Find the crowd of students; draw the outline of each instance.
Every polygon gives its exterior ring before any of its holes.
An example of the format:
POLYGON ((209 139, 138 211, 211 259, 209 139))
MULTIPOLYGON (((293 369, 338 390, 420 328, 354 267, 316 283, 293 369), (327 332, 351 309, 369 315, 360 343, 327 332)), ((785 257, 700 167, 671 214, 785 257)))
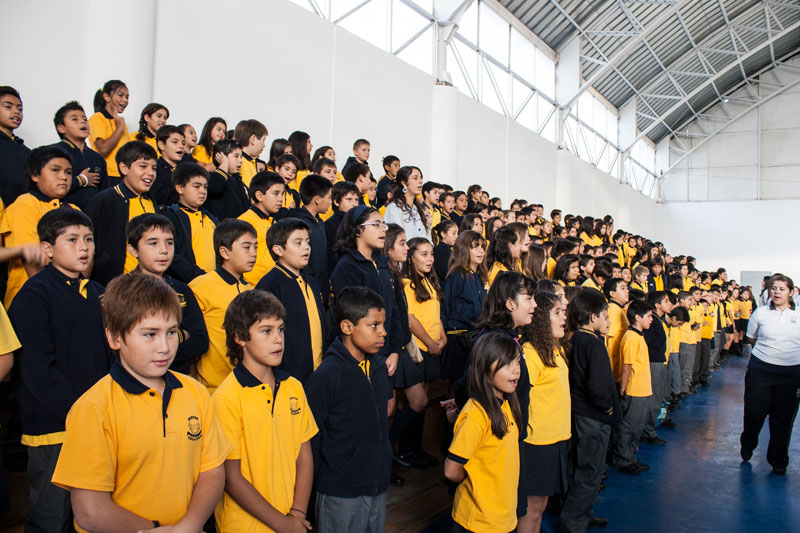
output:
POLYGON ((97 93, 91 118, 77 102, 69 102, 54 114, 59 143, 30 150, 13 133, 23 120, 20 94, 0 86, 0 259, 9 263, 0 321, 0 379, 11 373, 18 393, 22 441, 28 452, 29 511, 25 530, 48 531, 85 530, 201 530, 213 512, 217 531, 305 531, 313 525, 323 532, 384 531, 387 487, 404 483, 392 466, 428 468, 440 462, 421 445, 432 382, 447 380, 451 397, 442 402, 449 426, 443 475, 454 484, 453 531, 538 531, 549 498, 559 494, 562 531, 581 531, 608 523, 592 513, 607 463, 625 474, 638 475, 650 468, 636 458, 639 444, 665 445, 657 429, 676 426, 668 414, 704 385, 726 357, 743 354, 743 333, 753 307, 752 291, 729 280, 724 269, 701 273, 692 257, 670 255, 662 244, 615 228, 613 217, 574 216, 516 199, 506 208, 477 184, 464 191, 424 179, 421 170, 392 156, 383 157, 380 177, 369 168, 370 142, 360 138, 341 170, 330 145, 314 149, 309 135, 299 131, 273 142, 264 160, 268 128, 256 119, 241 120, 231 132, 222 117, 208 119, 199 136, 191 125, 172 126, 167 107, 151 102, 142 111, 138 131, 129 133, 122 117, 129 99, 126 84, 112 79, 97 93))

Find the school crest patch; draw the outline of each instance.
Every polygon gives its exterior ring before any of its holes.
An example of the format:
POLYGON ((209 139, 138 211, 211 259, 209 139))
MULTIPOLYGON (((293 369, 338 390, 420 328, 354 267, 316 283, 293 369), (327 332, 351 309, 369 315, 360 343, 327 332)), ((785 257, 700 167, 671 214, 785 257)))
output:
POLYGON ((198 417, 194 416, 188 416, 188 425, 187 438, 192 441, 196 441, 202 438, 202 433, 201 424, 198 417))
POLYGON ((290 397, 290 411, 292 415, 296 415, 300 414, 301 409, 300 408, 299 401, 297 397, 290 397))

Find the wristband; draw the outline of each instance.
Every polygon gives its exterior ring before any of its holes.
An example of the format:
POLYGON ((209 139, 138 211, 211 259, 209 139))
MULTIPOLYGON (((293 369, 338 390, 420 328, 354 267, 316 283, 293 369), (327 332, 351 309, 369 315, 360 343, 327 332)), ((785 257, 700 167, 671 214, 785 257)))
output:
POLYGON ((290 508, 290 512, 293 511, 297 511, 303 514, 303 518, 304 516, 305 518, 306 514, 307 513, 297 508, 292 508, 294 507, 290 508))

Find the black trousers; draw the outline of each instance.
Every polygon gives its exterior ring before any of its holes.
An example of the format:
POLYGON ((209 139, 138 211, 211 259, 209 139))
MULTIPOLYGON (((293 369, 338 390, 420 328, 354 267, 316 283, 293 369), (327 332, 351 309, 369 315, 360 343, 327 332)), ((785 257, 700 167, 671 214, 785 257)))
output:
POLYGON ((793 425, 800 403, 800 365, 782 366, 767 363, 753 356, 750 360, 745 378, 744 407, 744 425, 740 440, 742 448, 748 452, 757 448, 759 435, 765 419, 769 415, 770 437, 766 459, 773 468, 786 468, 789 461, 788 452, 793 425))
POLYGON ((72 523, 73 519, 69 492, 55 485, 51 481, 61 448, 61 444, 35 447, 28 447, 28 461, 27 472, 29 487, 29 509, 24 524, 26 532, 39 533, 67 533, 73 531, 72 523))
POLYGON ((700 343, 696 345, 699 349, 696 353, 693 370, 692 380, 695 384, 706 379, 707 379, 708 369, 710 359, 711 347, 711 339, 702 339, 700 343))

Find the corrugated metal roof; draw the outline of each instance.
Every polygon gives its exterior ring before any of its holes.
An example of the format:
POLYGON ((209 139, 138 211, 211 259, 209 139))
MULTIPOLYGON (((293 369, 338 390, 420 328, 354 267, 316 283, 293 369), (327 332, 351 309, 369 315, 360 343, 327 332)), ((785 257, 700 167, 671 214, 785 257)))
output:
POLYGON ((581 40, 581 74, 587 81, 604 66, 599 63, 615 58, 615 67, 593 81, 593 87, 617 108, 638 97, 638 127, 643 131, 654 125, 647 135, 653 141, 659 140, 693 116, 692 110, 698 111, 719 99, 719 95, 742 83, 742 68, 748 77, 767 66, 775 59, 800 50, 800 31, 789 34, 773 45, 774 57, 768 48, 758 53, 750 53, 765 44, 771 37, 800 21, 800 0, 615 0, 498 0, 504 7, 557 52, 574 37, 581 40), (671 9, 676 11, 656 27, 652 23, 671 9), (707 83, 709 77, 724 72, 713 86, 707 83), (615 57, 637 40, 624 57, 615 57), (644 30, 643 39, 637 36, 644 30))

